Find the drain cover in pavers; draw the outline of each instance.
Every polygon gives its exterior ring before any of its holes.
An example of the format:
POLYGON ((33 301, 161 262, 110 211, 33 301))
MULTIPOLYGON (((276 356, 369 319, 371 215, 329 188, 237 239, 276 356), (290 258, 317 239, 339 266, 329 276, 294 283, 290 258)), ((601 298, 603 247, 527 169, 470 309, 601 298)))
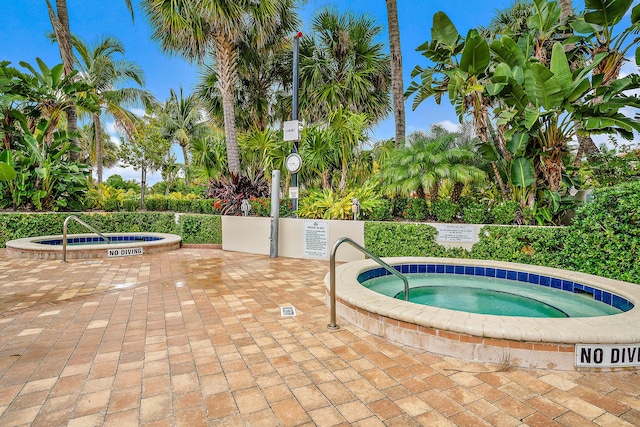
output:
POLYGON ((291 306, 286 306, 288 307, 281 307, 281 315, 284 316, 296 316, 296 312, 295 307, 291 306))

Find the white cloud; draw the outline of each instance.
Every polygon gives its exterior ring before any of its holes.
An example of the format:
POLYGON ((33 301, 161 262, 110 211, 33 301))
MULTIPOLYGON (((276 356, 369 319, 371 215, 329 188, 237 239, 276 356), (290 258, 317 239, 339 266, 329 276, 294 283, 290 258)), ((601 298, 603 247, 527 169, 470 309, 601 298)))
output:
POLYGON ((105 132, 111 136, 112 137, 118 133, 115 126, 115 122, 111 121, 112 122, 105 122, 104 124, 105 128, 105 132))
POLYGON ((455 123, 449 120, 445 120, 437 123, 436 124, 441 126, 445 129, 450 132, 458 132, 460 127, 460 123, 455 123))

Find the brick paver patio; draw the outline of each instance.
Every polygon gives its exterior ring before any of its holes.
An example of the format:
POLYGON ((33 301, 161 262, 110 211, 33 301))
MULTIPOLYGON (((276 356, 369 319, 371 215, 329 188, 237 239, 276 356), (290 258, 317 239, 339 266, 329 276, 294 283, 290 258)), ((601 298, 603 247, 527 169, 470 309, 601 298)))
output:
POLYGON ((184 248, 173 252, 127 258, 67 262, 12 259, 0 252, 0 426, 280 426, 317 425, 466 426, 640 426, 640 376, 634 371, 591 373, 517 369, 499 371, 499 366, 471 363, 396 344, 339 321, 343 328, 333 333, 326 329, 329 318, 324 299, 323 277, 328 270, 328 262, 247 255, 212 249, 184 248), (298 315, 282 317, 280 307, 294 306, 298 315))

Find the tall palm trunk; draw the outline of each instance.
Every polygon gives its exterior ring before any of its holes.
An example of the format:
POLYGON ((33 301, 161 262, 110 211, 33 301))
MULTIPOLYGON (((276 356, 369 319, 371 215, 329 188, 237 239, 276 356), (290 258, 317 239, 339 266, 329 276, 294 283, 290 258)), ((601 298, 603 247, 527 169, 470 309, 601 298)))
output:
POLYGON ((227 152, 229 172, 240 174, 240 160, 235 120, 234 101, 235 103, 234 89, 234 85, 236 81, 237 67, 237 51, 234 47, 232 42, 226 37, 220 36, 215 38, 216 42, 215 47, 216 62, 218 67, 219 75, 219 83, 223 107, 224 124, 227 152))
POLYGON ((94 114, 93 117, 94 128, 95 136, 94 134, 95 150, 96 168, 97 182, 99 186, 102 183, 103 173, 103 149, 102 132, 100 116, 98 114, 94 114))
POLYGON ((405 118, 403 77, 402 72, 402 58, 400 46, 400 36, 396 0, 386 0, 388 21, 391 69, 392 91, 395 126, 395 146, 399 147, 404 145, 406 129, 405 118))
MULTIPOLYGON (((50 0, 46 0, 49 16, 58 44, 62 61, 64 65, 64 72, 67 77, 74 71, 74 60, 71 37, 66 0, 56 0, 55 11, 50 0)), ((66 111, 67 117, 67 130, 71 137, 71 144, 77 146, 77 139, 76 135, 77 129, 77 111, 75 105, 71 105, 66 111)), ((77 160, 79 155, 77 151, 70 151, 71 160, 77 160)))

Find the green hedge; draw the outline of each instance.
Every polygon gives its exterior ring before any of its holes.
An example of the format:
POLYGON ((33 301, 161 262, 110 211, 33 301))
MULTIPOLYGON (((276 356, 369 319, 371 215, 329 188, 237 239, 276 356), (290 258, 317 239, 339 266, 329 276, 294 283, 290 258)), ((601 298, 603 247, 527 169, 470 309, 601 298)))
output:
POLYGON ((365 246, 378 256, 435 256, 498 260, 561 268, 640 284, 640 194, 640 182, 630 182, 613 187, 595 190, 591 201, 586 202, 578 209, 571 225, 562 227, 484 226, 479 240, 470 251, 445 249, 435 242, 436 229, 425 224, 405 223, 365 223, 365 246))
POLYGON ((470 257, 476 259, 490 259, 500 261, 514 262, 552 267, 564 268, 564 242, 568 232, 568 228, 558 227, 533 227, 511 226, 484 226, 480 233, 480 240, 473 247, 470 253, 470 257))
POLYGON ((435 242, 437 231, 434 227, 426 224, 414 223, 370 222, 364 222, 364 233, 365 247, 370 251, 378 256, 385 257, 410 256, 431 256, 440 257, 444 256, 457 257, 468 257, 468 252, 463 249, 447 249, 435 242))
MULTIPOLYGON (((5 247, 5 241, 27 237, 62 234, 64 221, 70 214, 74 214, 90 225, 101 231, 112 233, 129 232, 151 232, 179 234, 182 238, 184 243, 204 243, 221 244, 221 219, 219 215, 181 214, 176 225, 174 213, 154 212, 110 212, 106 213, 0 213, 0 247, 5 247)), ((89 232, 86 228, 75 221, 69 221, 68 226, 68 232, 72 234, 89 232)))
POLYGON ((222 244, 222 225, 221 216, 217 215, 207 215, 181 214, 178 220, 178 229, 177 233, 182 237, 182 243, 203 244, 222 244))
POLYGON ((564 248, 565 263, 568 268, 602 276, 633 282, 640 284, 640 181, 633 181, 612 187, 594 190, 591 200, 585 203, 578 209, 570 227, 571 232, 567 236, 564 248))

